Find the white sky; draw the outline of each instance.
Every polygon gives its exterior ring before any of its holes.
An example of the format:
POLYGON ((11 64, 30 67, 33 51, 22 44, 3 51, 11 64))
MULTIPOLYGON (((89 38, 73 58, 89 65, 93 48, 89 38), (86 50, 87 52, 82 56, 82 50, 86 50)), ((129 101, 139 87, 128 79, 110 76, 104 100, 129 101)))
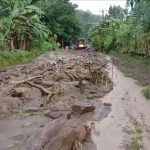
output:
POLYGON ((119 6, 119 5, 124 8, 125 8, 126 4, 126 0, 69 0, 73 3, 79 4, 78 5, 78 9, 84 10, 87 11, 85 10, 89 10, 94 14, 101 14, 101 11, 104 10, 105 12, 106 13, 110 6, 110 5, 114 6, 113 5, 119 6))

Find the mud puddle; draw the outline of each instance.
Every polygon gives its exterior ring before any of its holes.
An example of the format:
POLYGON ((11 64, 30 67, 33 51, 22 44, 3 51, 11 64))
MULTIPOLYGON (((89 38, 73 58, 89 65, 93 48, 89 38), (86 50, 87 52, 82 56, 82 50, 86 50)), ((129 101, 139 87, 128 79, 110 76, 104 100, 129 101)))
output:
MULTIPOLYGON (((150 113, 150 102, 144 98, 144 97, 141 92, 142 88, 141 86, 137 85, 135 80, 131 78, 125 77, 122 72, 120 72, 114 65, 113 67, 113 76, 114 86, 112 91, 101 99, 103 103, 104 102, 111 103, 112 105, 112 110, 110 113, 107 118, 100 122, 96 122, 96 129, 100 131, 100 136, 97 136, 94 132, 92 136, 92 137, 97 146, 97 150, 123 150, 121 149, 128 150, 149 150, 150 148, 150 117, 149 119, 150 113), (141 128, 137 129, 140 131, 140 138, 135 138, 135 141, 132 141, 137 134, 134 129, 138 126, 141 128)), ((112 64, 110 64, 108 68, 110 74, 110 78, 112 75, 112 64)), ((107 59, 111 59, 108 56, 107 59)))

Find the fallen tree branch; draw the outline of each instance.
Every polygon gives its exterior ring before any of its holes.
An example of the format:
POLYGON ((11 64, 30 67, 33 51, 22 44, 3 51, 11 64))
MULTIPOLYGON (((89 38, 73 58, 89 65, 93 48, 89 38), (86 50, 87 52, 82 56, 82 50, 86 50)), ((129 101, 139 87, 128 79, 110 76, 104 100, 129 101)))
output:
POLYGON ((102 68, 103 68, 108 64, 114 60, 111 59, 109 60, 104 64, 99 67, 102 68))
POLYGON ((51 87, 58 84, 58 82, 50 81, 45 81, 43 79, 41 84, 44 86, 51 87))
POLYGON ((40 73, 40 75, 42 75, 46 72, 52 69, 53 69, 54 66, 56 66, 56 69, 59 70, 59 63, 61 62, 63 65, 63 60, 59 60, 56 62, 57 61, 52 61, 52 65, 51 66, 46 68, 43 72, 40 73))
POLYGON ((53 69, 54 65, 53 63, 53 65, 47 68, 42 72, 39 74, 42 75, 46 72, 52 69, 53 69))
POLYGON ((26 81, 27 84, 36 88, 40 89, 44 95, 52 95, 52 92, 48 91, 47 89, 40 85, 38 85, 32 82, 28 81, 26 81))
POLYGON ((41 75, 36 75, 38 76, 34 76, 24 80, 13 82, 10 83, 14 84, 21 84, 26 82, 37 78, 41 78, 43 76, 41 75))

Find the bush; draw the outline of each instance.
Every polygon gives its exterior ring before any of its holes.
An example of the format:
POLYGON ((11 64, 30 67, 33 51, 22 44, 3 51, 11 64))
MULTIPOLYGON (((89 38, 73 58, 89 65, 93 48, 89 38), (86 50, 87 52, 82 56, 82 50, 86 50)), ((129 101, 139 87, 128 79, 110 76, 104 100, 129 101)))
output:
POLYGON ((144 88, 142 92, 143 92, 144 96, 148 99, 150 99, 150 86, 146 86, 148 87, 144 88))

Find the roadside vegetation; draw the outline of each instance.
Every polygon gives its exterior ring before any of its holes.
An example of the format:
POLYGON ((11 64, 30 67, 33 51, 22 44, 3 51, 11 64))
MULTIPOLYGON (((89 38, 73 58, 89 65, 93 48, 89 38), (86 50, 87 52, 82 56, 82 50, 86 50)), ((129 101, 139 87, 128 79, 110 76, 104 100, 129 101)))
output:
POLYGON ((57 43, 59 43, 59 48, 63 47, 68 44, 75 41, 78 36, 80 35, 81 31, 81 25, 79 20, 76 14, 75 8, 78 7, 69 2, 69 0, 58 0, 52 1, 54 0, 20 0, 1 0, 0 3, 0 62, 0 67, 3 67, 24 62, 30 59, 43 53, 48 50, 54 50, 58 49, 57 43), (58 39, 54 38, 54 34, 58 36, 58 39))
POLYGON ((128 5, 131 10, 123 9, 119 6, 110 6, 108 13, 104 16, 104 20, 99 23, 100 24, 93 26, 89 35, 92 43, 98 50, 107 52, 111 51, 115 51, 123 53, 139 55, 143 56, 148 57, 150 56, 150 8, 150 1, 148 0, 128 0, 128 5))
POLYGON ((65 47, 66 46, 70 46, 80 37, 86 37, 90 27, 101 20, 101 16, 93 15, 90 11, 86 11, 77 10, 77 5, 73 4, 68 0, 8 0, 1 0, 0 3, 0 63, 0 67, 3 67, 20 63, 23 63, 49 50, 57 50, 65 47))
POLYGON ((143 92, 144 96, 148 99, 150 99, 150 86, 147 86, 147 87, 143 89, 143 92))
POLYGON ((125 149, 128 150, 141 150, 143 148, 143 144, 142 141, 143 143, 143 138, 142 134, 143 134, 142 128, 139 124, 135 124, 134 126, 134 130, 131 131, 131 138, 128 144, 127 144, 125 149))
POLYGON ((150 87, 149 89, 150 83, 150 14, 150 0, 127 0, 128 9, 124 9, 118 6, 110 6, 108 14, 104 15, 103 20, 96 25, 91 28, 89 35, 91 42, 97 51, 107 52, 111 53, 115 63, 125 74, 130 77, 134 77, 140 84, 144 86, 149 86, 143 90, 143 94, 144 94, 146 98, 150 98, 150 87))

